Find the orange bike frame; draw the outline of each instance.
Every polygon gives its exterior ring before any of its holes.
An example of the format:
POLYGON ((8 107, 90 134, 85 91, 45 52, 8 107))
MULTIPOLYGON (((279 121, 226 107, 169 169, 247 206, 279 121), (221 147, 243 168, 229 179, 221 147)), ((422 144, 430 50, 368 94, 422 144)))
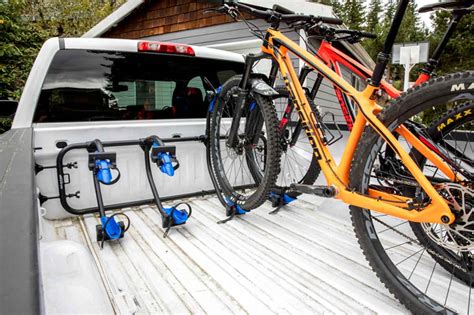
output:
MULTIPOLYGON (((277 62, 285 84, 293 99, 301 121, 316 157, 329 185, 335 187, 337 191, 336 197, 351 205, 372 210, 414 222, 451 223, 455 219, 447 203, 439 194, 395 137, 376 116, 382 108, 376 104, 373 96, 377 89, 369 84, 364 91, 359 92, 322 61, 305 50, 277 30, 269 28, 264 43, 261 48, 263 53, 270 55, 277 62), (354 191, 349 188, 349 173, 355 150, 367 123, 378 133, 400 158, 414 178, 430 198, 432 202, 422 210, 408 210, 410 199, 371 188, 366 196, 354 191), (359 108, 348 142, 339 165, 336 164, 327 146, 323 141, 320 127, 315 114, 309 106, 305 91, 302 87, 288 53, 293 54, 327 79, 349 97, 355 101, 359 108)), ((440 168, 450 178, 457 178, 442 160, 433 158, 434 156, 429 149, 421 143, 416 143, 416 148, 429 160, 440 168)), ((410 142, 409 130, 402 126, 396 130, 410 142)))

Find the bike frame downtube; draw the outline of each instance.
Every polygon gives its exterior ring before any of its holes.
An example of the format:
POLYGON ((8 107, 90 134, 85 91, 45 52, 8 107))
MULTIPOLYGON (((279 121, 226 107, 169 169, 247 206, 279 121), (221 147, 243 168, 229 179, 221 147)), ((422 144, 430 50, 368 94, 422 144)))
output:
MULTIPOLYGON (((267 39, 269 44, 262 46, 262 51, 273 56, 279 65, 280 71, 287 87, 296 103, 295 104, 314 152, 329 185, 337 186, 338 192, 337 197, 352 205, 373 210, 412 221, 442 223, 441 217, 452 222, 454 217, 445 201, 438 193, 394 136, 376 116, 380 108, 371 97, 377 88, 369 84, 363 92, 358 91, 325 64, 282 34, 278 30, 268 29, 267 39), (408 211, 404 208, 395 206, 387 202, 360 194, 349 189, 349 172, 355 150, 367 122, 376 130, 384 140, 399 156, 409 171, 431 199, 432 203, 421 211, 408 211), (289 51, 301 59, 308 65, 329 80, 350 97, 354 99, 359 107, 359 111, 339 166, 337 166, 327 147, 323 142, 315 113, 312 112, 291 60, 288 55, 289 51)), ((393 199, 397 201, 397 196, 393 194, 393 199)))
MULTIPOLYGON (((288 103, 286 108, 285 109, 284 114, 280 122, 280 134, 282 135, 284 134, 286 125, 290 122, 291 115, 293 111, 294 107, 294 105, 292 101, 291 103, 291 98, 288 98, 288 103)), ((299 119, 293 133, 293 137, 291 142, 289 142, 293 145, 295 144, 297 140, 302 129, 301 122, 299 119)), ((302 85, 306 79, 308 75, 312 70, 311 68, 307 67, 303 67, 301 71, 300 70, 299 81, 302 85)), ((275 63, 277 67, 279 66, 275 63)), ((315 97, 310 96, 313 98, 315 97)))

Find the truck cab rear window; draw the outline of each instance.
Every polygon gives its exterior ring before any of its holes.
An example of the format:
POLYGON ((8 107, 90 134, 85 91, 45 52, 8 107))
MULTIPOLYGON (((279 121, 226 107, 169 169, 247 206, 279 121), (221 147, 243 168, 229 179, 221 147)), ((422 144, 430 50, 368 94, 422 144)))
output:
POLYGON ((218 87, 233 75, 241 73, 243 69, 242 63, 185 56, 157 54, 76 50, 62 50, 56 54, 43 84, 34 120, 36 122, 67 122, 90 121, 160 119, 205 118, 209 102, 207 95, 207 88, 204 78, 210 81, 214 87, 218 87))

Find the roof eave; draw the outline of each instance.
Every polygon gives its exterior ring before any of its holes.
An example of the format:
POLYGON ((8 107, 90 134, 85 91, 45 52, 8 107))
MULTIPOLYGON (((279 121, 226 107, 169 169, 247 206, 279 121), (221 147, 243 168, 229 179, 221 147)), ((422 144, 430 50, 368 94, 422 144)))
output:
POLYGON ((128 0, 116 10, 102 20, 88 31, 82 35, 82 37, 89 38, 99 37, 116 25, 130 14, 145 2, 145 0, 128 0))

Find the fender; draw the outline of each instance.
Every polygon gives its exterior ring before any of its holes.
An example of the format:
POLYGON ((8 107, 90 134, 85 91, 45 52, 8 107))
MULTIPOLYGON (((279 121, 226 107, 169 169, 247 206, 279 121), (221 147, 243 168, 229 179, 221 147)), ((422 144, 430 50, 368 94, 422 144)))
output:
POLYGON ((249 79, 250 91, 251 94, 256 93, 263 96, 271 96, 278 95, 280 94, 271 87, 271 86, 266 83, 263 77, 265 76, 255 75, 254 75, 249 79))

